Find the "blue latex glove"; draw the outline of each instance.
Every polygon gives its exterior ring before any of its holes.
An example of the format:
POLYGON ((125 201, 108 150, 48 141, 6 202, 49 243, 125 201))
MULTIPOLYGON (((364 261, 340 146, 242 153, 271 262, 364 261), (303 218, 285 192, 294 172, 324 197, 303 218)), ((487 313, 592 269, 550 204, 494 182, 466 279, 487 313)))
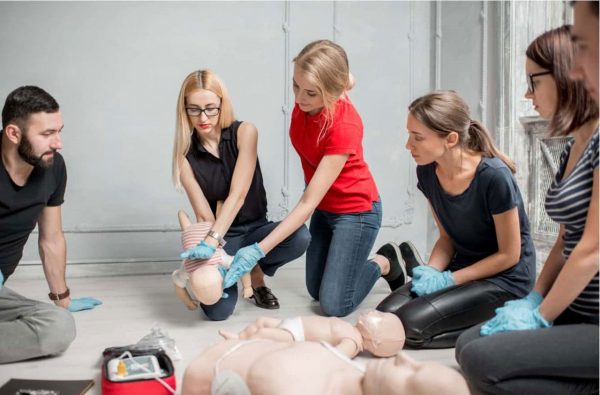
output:
MULTIPOLYGON (((223 278, 226 276, 227 270, 226 268, 220 265, 218 267, 219 272, 223 278)), ((224 291, 220 299, 226 299, 230 296, 225 292, 224 291)))
POLYGON ((0 290, 3 286, 4 280, 4 277, 2 272, 0 269, 0 290))
POLYGON ((420 296, 426 295, 451 286, 455 284, 452 274, 449 270, 442 272, 428 265, 421 265, 413 269, 412 284, 411 291, 420 296))
POLYGON ((68 310, 71 312, 75 312, 83 310, 92 309, 96 306, 102 304, 101 301, 92 297, 81 297, 83 298, 72 299, 70 305, 69 303, 68 310))
POLYGON ((217 247, 207 244, 203 239, 199 244, 192 248, 187 250, 179 255, 184 259, 207 259, 211 257, 214 253, 217 247))
POLYGON ((504 304, 504 306, 496 309, 496 316, 494 317, 483 325, 480 331, 480 335, 487 335, 503 331, 502 328, 506 327, 506 322, 510 320, 514 316, 519 316, 525 314, 524 312, 519 312, 518 310, 523 309, 527 311, 532 311, 540 305, 543 298, 538 292, 532 291, 524 298, 509 301, 504 304))
POLYGON ((519 330, 531 330, 551 327, 552 323, 547 321, 539 312, 539 307, 531 308, 523 305, 520 307, 514 307, 506 306, 496 310, 497 315, 482 326, 480 330, 480 336, 487 336, 497 333, 519 330))
POLYGON ((510 307, 508 306, 517 307, 528 307, 532 309, 536 308, 542 303, 543 297, 536 291, 532 291, 524 298, 509 301, 505 303, 504 307, 510 307))
POLYGON ((239 249, 235 256, 231 265, 225 276, 223 286, 224 289, 228 288, 237 283, 238 280, 245 274, 251 271, 253 268, 261 258, 265 257, 264 253, 257 243, 252 244, 252 245, 239 249))

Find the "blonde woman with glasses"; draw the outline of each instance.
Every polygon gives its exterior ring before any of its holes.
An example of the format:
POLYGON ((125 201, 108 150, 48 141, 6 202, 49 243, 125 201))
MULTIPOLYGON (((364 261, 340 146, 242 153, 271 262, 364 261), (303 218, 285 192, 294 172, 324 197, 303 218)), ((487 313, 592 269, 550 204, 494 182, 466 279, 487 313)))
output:
MULTIPOLYGON (((209 70, 200 70, 190 73, 184 80, 178 97, 176 127, 173 154, 173 179, 177 188, 185 190, 198 222, 203 221, 214 222, 206 238, 196 246, 184 252, 181 258, 192 259, 209 259, 220 245, 228 254, 233 255, 241 248, 251 245, 265 237, 278 224, 267 220, 267 203, 261 170, 257 155, 258 132, 256 127, 248 122, 236 120, 227 90, 219 77, 209 70), (221 206, 217 216, 217 205, 221 206)), ((266 255, 261 257, 251 274, 254 301, 260 308, 279 309, 279 302, 264 282, 264 274, 272 277, 279 267, 301 256, 306 250, 310 237, 306 226, 301 226, 266 255)), ((212 305, 199 305, 210 320, 224 320, 232 314, 237 300, 237 283, 223 290, 229 296, 212 305)))

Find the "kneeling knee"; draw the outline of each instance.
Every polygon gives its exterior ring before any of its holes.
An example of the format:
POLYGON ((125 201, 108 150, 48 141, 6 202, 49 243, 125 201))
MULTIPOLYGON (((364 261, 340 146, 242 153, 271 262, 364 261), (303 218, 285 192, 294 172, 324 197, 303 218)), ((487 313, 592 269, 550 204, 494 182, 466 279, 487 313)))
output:
POLYGON ((298 255, 296 256, 299 257, 306 251, 310 243, 311 239, 311 235, 307 227, 304 225, 295 232, 294 237, 294 255, 298 255))
POLYGON ((321 309, 326 316, 339 317, 344 317, 348 315, 353 312, 355 308, 353 306, 345 307, 340 303, 328 302, 325 300, 321 299, 320 303, 321 305, 321 309))
POLYGON ((229 311, 222 310, 220 311, 214 311, 204 312, 208 319, 212 321, 223 321, 230 317, 232 315, 233 311, 229 311))

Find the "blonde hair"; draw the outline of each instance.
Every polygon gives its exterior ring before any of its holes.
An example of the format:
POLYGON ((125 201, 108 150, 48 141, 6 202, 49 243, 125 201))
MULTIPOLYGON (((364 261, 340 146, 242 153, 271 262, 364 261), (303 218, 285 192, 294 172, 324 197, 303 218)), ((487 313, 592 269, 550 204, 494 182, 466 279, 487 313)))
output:
POLYGON ((323 137, 326 131, 332 124, 335 112, 335 104, 338 99, 343 96, 345 92, 353 87, 354 81, 349 72, 349 65, 346 53, 342 47, 335 43, 329 40, 318 40, 307 44, 293 60, 296 65, 303 73, 309 82, 317 87, 319 93, 323 99, 325 120, 317 140, 317 145, 323 137))
POLYGON ((497 157, 505 163, 512 173, 516 173, 516 164, 496 147, 492 138, 484 126, 478 121, 471 119, 469 108, 465 101, 454 91, 449 90, 445 91, 441 90, 432 92, 413 101, 408 108, 411 114, 421 123, 441 137, 445 137, 452 132, 457 132, 460 146, 488 157, 497 157))
POLYGON ((181 189, 182 187, 180 176, 182 163, 190 148, 192 136, 194 129, 189 117, 186 112, 185 108, 186 104, 186 97, 194 91, 199 90, 207 90, 212 92, 218 96, 221 101, 220 106, 219 125, 222 129, 230 126, 234 120, 233 108, 226 88, 218 76, 208 69, 191 72, 183 81, 178 98, 176 112, 176 127, 174 141, 172 164, 172 175, 173 181, 177 189, 181 189))

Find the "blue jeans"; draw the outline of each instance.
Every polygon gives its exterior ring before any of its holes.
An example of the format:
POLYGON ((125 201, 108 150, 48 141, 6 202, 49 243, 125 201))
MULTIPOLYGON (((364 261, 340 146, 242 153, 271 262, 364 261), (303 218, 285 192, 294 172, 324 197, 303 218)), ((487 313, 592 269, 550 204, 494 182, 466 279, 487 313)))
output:
POLYGON ((317 209, 312 216, 310 223, 310 233, 312 238, 306 254, 306 283, 309 294, 320 303, 323 314, 330 316, 345 316, 354 311, 367 295, 381 274, 380 268, 375 262, 367 260, 381 226, 382 216, 381 200, 373 202, 371 211, 343 214, 331 213, 317 209))
MULTIPOLYGON (((310 242, 310 235, 305 225, 303 225, 266 255, 265 257, 258 261, 258 265, 267 276, 273 276, 278 268, 287 263, 300 257, 306 250, 310 242)), ((241 248, 259 242, 271 232, 280 222, 270 222, 265 218, 241 225, 232 225, 224 237, 227 243, 224 248, 228 255, 234 255, 241 248)), ((200 304, 200 307, 208 318, 215 321, 219 321, 227 319, 233 312, 237 301, 238 291, 237 284, 225 290, 229 297, 225 299, 220 299, 216 304, 210 305, 200 304)))

